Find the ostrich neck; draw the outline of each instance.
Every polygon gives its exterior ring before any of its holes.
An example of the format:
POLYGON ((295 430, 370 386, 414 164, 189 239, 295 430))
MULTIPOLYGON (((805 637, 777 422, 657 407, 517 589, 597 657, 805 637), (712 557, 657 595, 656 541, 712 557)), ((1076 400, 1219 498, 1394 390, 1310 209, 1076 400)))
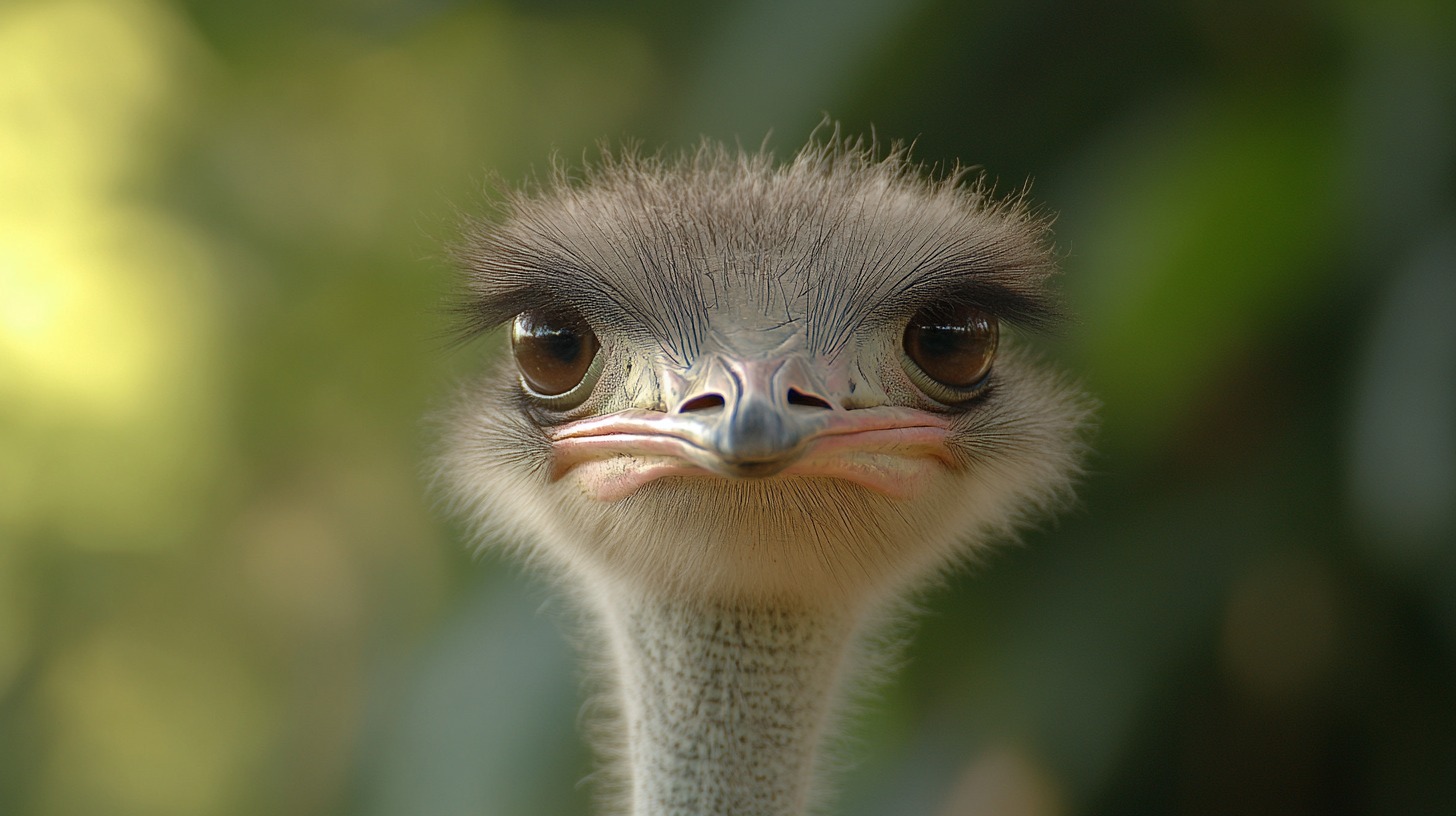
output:
POLYGON ((631 770, 631 816, 798 816, 805 811, 811 791, 816 755, 853 627, 851 617, 769 607, 724 606, 638 597, 614 602, 609 617, 623 700, 627 734, 626 757, 631 770))

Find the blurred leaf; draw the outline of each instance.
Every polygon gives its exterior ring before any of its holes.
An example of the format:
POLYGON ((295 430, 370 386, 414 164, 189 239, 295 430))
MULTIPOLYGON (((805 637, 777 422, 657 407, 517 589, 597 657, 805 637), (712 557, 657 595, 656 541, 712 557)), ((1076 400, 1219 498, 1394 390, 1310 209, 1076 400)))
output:
POLYGON ((1165 447, 1201 401, 1220 399, 1216 388, 1241 360, 1273 342, 1314 302, 1313 294, 1330 284, 1323 264, 1338 250, 1345 203, 1339 200, 1335 160, 1338 129, 1330 108, 1306 97, 1223 98, 1186 108, 1159 109, 1115 132, 1083 162, 1087 172, 1067 207, 1079 213, 1059 234, 1071 273, 1067 279, 1079 312, 1097 317, 1079 328, 1073 347, 1093 390, 1104 402, 1105 439, 1110 446, 1145 452, 1165 447))

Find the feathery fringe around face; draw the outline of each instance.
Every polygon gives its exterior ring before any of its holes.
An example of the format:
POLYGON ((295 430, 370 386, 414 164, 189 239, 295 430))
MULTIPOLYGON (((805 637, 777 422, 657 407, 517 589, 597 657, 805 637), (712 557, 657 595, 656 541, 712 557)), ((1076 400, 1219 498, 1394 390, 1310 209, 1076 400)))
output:
POLYGON ((1007 532, 1028 514, 1066 497, 1081 451, 1079 433, 1089 413, 1086 399, 1000 333, 1001 325, 1042 330, 1059 316, 1047 283, 1056 271, 1044 220, 1031 213, 1022 196, 999 200, 960 173, 928 181, 899 149, 877 159, 871 147, 838 142, 808 147, 782 166, 766 155, 707 145, 680 160, 612 156, 578 181, 561 172, 541 188, 514 195, 501 222, 474 224, 458 256, 467 273, 469 332, 510 324, 513 354, 458 401, 444 468, 457 496, 490 535, 585 580, 724 603, 872 606, 963 557, 975 543, 1007 532))

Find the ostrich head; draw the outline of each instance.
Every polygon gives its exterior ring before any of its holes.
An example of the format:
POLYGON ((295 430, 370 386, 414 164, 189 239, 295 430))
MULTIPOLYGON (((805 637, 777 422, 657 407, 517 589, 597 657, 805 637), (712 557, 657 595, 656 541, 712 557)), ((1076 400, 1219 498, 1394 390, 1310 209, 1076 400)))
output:
POLYGON ((512 198, 501 221, 473 226, 460 254, 469 285, 467 311, 474 329, 508 326, 510 353, 457 403, 445 465, 459 499, 491 539, 510 543, 578 589, 604 628, 621 700, 629 808, 635 813, 799 813, 808 805, 816 747, 849 650, 866 621, 926 578, 1068 492, 1086 405, 1078 393, 1019 347, 1008 328, 1042 328, 1057 316, 1048 283, 1055 271, 1044 224, 1019 198, 999 199, 959 176, 930 180, 898 150, 881 159, 860 145, 809 146, 789 162, 709 145, 678 160, 612 157, 578 181, 564 176, 512 198))

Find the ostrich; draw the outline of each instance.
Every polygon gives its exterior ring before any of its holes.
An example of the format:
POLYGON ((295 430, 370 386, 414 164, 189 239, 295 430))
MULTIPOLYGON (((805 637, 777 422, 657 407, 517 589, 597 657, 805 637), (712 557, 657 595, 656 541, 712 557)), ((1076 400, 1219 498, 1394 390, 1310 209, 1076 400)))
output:
POLYGON ((505 542, 572 588, 593 628, 614 711, 610 755, 621 779, 616 805, 634 816, 798 816, 821 803, 820 768, 836 706, 866 665, 866 640, 928 579, 1070 493, 1087 406, 1079 392, 1000 333, 1002 324, 1037 329, 1056 321, 1047 225, 1019 196, 1002 200, 960 171, 934 179, 897 147, 880 156, 873 145, 836 139, 804 148, 788 162, 708 143, 677 158, 610 155, 579 179, 559 170, 549 181, 513 195, 499 220, 471 224, 457 254, 465 274, 468 333, 508 325, 510 352, 484 380, 464 390, 451 414, 442 469, 462 510, 478 523, 483 539, 505 542))

